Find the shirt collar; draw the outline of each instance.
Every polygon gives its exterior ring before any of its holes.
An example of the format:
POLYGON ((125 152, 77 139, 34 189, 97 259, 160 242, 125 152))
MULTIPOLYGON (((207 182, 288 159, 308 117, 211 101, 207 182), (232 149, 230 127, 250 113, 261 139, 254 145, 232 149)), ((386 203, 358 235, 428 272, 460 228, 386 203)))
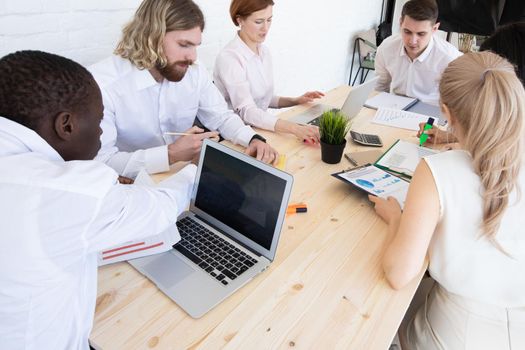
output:
POLYGON ((421 62, 423 62, 430 54, 435 44, 434 43, 434 39, 432 35, 429 43, 426 48, 416 59, 417 60, 421 62))
MULTIPOLYGON (((423 62, 430 54, 435 44, 434 42, 434 38, 432 35, 429 43, 425 49, 414 61, 418 61, 423 62)), ((403 42, 402 40, 401 43, 400 56, 408 56, 406 53, 403 42)))
POLYGON ((132 73, 135 84, 137 90, 142 90, 158 84, 158 83, 147 69, 139 69, 135 67, 134 68, 132 73))
MULTIPOLYGON (((250 48, 240 37, 238 31, 235 36, 234 41, 235 45, 238 50, 239 53, 247 59, 252 59, 252 58, 257 56, 257 54, 253 52, 250 48)), ((262 51, 260 48, 260 43, 258 46, 259 50, 258 50, 260 55, 262 55, 262 51)))
POLYGON ((28 153, 32 152, 42 154, 51 160, 60 161, 64 161, 58 152, 53 148, 38 134, 33 130, 26 127, 18 123, 0 116, 0 156, 4 156, 17 154, 28 153))

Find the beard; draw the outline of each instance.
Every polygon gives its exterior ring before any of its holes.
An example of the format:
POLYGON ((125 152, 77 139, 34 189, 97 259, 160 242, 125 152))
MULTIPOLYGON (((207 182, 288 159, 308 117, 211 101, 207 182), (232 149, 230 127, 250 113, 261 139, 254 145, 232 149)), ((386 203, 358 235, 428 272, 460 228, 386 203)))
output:
POLYGON ((163 77, 169 81, 174 82, 178 82, 182 80, 185 75, 187 71, 189 66, 190 66, 194 63, 188 59, 184 61, 177 61, 173 63, 169 63, 163 67, 157 66, 156 68, 163 77), (182 64, 185 67, 181 67, 182 64))

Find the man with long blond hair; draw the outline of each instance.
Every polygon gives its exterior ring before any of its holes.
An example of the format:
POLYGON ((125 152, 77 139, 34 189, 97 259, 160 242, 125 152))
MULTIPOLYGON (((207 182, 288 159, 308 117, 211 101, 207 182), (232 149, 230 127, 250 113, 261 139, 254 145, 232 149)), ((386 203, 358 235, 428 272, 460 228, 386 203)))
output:
POLYGON ((203 139, 217 137, 219 131, 224 138, 247 147, 246 152, 265 162, 273 162, 278 154, 232 111, 228 109, 226 103, 203 66, 195 63, 197 46, 201 44, 201 38, 205 23, 201 9, 191 0, 144 0, 131 21, 123 30, 123 34, 113 56, 90 67, 90 69, 101 89, 104 103, 102 146, 97 158, 106 163, 123 175, 133 177, 142 167, 150 173, 166 171, 173 162, 194 160, 198 156, 203 139), (207 132, 193 125, 197 116, 204 126, 213 131, 207 132))

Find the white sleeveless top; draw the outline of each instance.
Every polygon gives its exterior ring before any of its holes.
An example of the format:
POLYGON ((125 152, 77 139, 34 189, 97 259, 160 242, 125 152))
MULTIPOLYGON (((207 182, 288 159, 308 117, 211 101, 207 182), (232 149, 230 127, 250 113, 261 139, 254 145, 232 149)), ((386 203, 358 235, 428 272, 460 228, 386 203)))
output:
POLYGON ((429 247, 429 271, 432 277, 448 291, 478 301, 502 307, 525 307, 525 166, 520 173, 518 183, 523 193, 521 200, 517 202, 516 190, 510 197, 509 205, 503 215, 496 239, 510 257, 506 255, 481 234, 482 216, 482 189, 480 179, 473 170, 471 156, 465 151, 455 150, 424 157, 431 170, 438 190, 440 203, 440 218, 429 247))

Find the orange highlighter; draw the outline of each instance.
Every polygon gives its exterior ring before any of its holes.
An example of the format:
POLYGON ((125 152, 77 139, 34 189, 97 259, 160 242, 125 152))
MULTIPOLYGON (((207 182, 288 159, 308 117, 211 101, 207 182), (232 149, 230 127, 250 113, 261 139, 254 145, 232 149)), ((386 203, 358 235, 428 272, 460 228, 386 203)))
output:
POLYGON ((297 204, 292 204, 287 207, 287 209, 286 213, 288 214, 303 213, 307 212, 307 207, 305 203, 295 203, 297 204))

